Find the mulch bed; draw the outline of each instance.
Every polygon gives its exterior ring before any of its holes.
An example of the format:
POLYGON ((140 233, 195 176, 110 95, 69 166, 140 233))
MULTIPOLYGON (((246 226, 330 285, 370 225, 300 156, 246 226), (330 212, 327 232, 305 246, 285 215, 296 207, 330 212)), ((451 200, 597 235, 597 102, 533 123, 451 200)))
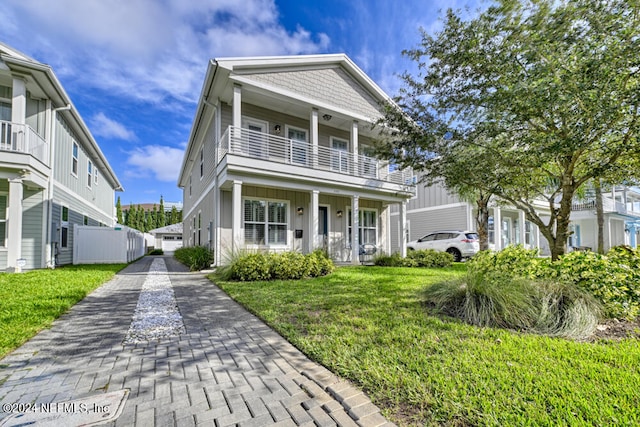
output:
POLYGON ((593 340, 606 339, 620 340, 621 339, 631 338, 640 339, 640 318, 633 321, 628 321, 613 319, 606 320, 598 326, 594 335, 593 340))

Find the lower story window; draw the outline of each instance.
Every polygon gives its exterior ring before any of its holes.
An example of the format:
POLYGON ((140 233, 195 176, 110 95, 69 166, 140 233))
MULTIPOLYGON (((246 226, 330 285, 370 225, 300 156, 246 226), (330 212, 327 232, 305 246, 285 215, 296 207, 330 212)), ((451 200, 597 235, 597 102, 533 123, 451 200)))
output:
POLYGON ((68 248, 68 233, 69 209, 65 206, 61 206, 61 224, 60 247, 63 248, 68 248))
POLYGON ((244 200, 244 216, 245 243, 252 245, 287 245, 287 240, 288 220, 287 222, 288 203, 281 201, 249 200, 244 200))
POLYGON ((6 231, 7 233, 6 224, 7 200, 7 195, 0 195, 0 247, 6 247, 6 231))
MULTIPOLYGON (((360 245, 364 245, 364 244, 377 246, 377 237, 378 233, 377 218, 377 210, 361 209, 358 212, 358 221, 359 225, 358 230, 358 241, 360 245)), ((351 211, 349 208, 348 221, 348 228, 349 244, 352 240, 352 234, 351 211)))

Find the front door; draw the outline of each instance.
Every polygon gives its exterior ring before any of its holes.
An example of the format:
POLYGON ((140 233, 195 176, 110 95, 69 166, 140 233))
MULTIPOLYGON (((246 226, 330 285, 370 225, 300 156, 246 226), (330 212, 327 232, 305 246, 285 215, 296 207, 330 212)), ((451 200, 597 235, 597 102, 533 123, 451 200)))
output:
POLYGON ((318 225, 318 235, 321 240, 320 243, 322 248, 326 250, 328 247, 328 206, 319 206, 318 225))

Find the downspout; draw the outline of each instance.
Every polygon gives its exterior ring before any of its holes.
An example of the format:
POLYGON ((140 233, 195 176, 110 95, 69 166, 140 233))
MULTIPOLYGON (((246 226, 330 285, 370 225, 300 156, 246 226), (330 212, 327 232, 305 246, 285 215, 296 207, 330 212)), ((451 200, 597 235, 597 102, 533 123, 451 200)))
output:
POLYGON ((48 236, 47 238, 49 242, 46 253, 47 265, 48 268, 55 268, 55 255, 53 250, 51 238, 53 229, 51 229, 53 205, 54 173, 54 165, 56 134, 56 125, 57 113, 60 111, 66 111, 71 109, 71 104, 67 104, 66 106, 55 108, 52 111, 51 123, 49 127, 51 133, 50 138, 50 160, 49 158, 50 166, 50 178, 48 181, 48 207, 47 224, 48 236))

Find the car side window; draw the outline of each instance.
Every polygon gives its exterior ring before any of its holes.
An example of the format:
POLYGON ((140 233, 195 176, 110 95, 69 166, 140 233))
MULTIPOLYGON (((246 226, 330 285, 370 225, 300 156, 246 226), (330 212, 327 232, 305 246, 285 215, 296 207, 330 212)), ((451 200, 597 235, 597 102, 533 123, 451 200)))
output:
POLYGON ((452 233, 438 233, 437 236, 436 240, 445 240, 450 238, 451 234, 452 233))
POLYGON ((432 241, 436 239, 437 234, 431 234, 422 238, 421 241, 432 241))

